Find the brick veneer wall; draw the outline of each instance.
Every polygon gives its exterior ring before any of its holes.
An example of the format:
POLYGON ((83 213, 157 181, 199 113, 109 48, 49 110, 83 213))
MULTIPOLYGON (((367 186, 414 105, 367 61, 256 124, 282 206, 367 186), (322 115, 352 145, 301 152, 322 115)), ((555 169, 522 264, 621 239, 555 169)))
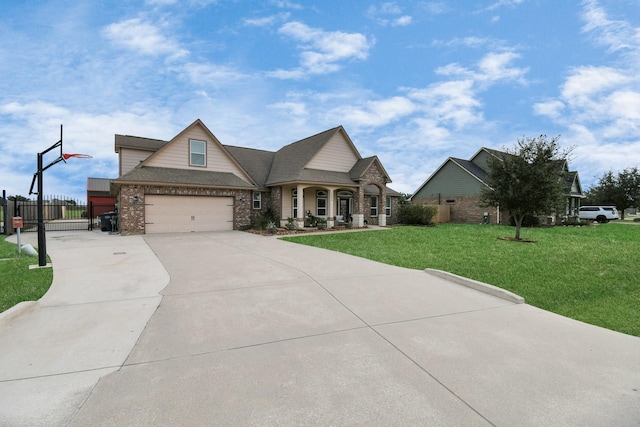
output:
MULTIPOLYGON (((203 196, 217 197, 215 196, 234 197, 234 212, 233 229, 239 229, 250 226, 254 213, 252 207, 252 190, 233 190, 198 188, 165 187, 132 185, 133 186, 122 186, 120 190, 120 206, 119 215, 120 233, 124 235, 135 234, 143 234, 145 230, 145 195, 203 196)), ((262 210, 266 209, 265 198, 265 192, 263 195, 262 210)))
MULTIPOLYGON (((378 213, 386 213, 386 179, 377 162, 374 162, 365 172, 361 178, 360 190, 357 199, 358 203, 354 209, 358 214, 358 207, 363 206, 361 211, 364 215, 365 220, 367 224, 378 225, 378 217, 372 217, 370 213, 371 209, 371 196, 364 196, 364 186, 374 184, 381 190, 378 199, 378 213)), ((398 199, 392 196, 391 216, 386 218, 386 223, 388 226, 397 222, 398 199)))
MULTIPOLYGON (((446 204, 450 206, 450 221, 454 223, 470 223, 475 224, 482 223, 484 212, 488 212, 490 216, 490 224, 497 224, 496 209, 491 207, 486 207, 480 206, 479 196, 441 196, 439 201, 437 197, 423 197, 411 199, 414 204, 437 205, 440 200, 440 204, 446 204), (447 203, 447 200, 452 200, 454 203, 447 203)), ((501 222, 503 225, 508 218, 501 212, 501 222)))

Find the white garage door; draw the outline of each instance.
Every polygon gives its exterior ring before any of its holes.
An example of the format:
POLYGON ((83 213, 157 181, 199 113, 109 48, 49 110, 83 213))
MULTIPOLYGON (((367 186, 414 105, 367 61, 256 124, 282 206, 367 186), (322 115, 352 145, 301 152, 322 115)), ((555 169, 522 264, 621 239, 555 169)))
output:
POLYGON ((233 197, 168 196, 161 195, 146 195, 145 200, 145 233, 216 231, 233 229, 233 197))

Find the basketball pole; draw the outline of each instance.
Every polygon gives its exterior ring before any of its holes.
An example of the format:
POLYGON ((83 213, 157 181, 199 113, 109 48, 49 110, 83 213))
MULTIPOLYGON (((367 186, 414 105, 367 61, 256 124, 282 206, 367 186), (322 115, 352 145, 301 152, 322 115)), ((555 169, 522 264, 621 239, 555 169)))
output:
MULTIPOLYGON (((46 241, 44 219, 43 185, 43 172, 47 169, 60 161, 64 161, 62 154, 54 161, 45 167, 43 167, 43 156, 50 151, 59 147, 62 153, 63 125, 60 125, 60 140, 47 149, 42 152, 37 154, 37 171, 33 178, 38 180, 37 191, 37 202, 38 234, 38 246, 39 266, 42 267, 46 266, 46 258, 47 254, 46 249, 46 241)), ((33 182, 32 182, 30 194, 33 194, 33 182)))

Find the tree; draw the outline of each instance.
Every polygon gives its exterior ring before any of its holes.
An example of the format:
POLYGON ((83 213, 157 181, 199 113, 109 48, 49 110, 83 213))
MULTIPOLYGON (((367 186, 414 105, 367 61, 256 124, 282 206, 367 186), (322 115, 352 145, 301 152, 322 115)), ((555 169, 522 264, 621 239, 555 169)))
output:
POLYGON ((494 157, 490 157, 488 161, 488 174, 486 181, 489 187, 482 190, 481 197, 481 202, 488 206, 497 206, 510 213, 514 220, 516 228, 515 239, 520 240, 520 231, 524 218, 528 215, 537 215, 560 211, 565 202, 565 188, 566 174, 564 166, 571 149, 561 152, 558 143, 559 136, 548 140, 545 134, 535 138, 524 137, 518 140, 516 145, 513 149, 502 152, 496 152, 494 157))
POLYGON ((605 172, 595 186, 589 189, 587 196, 587 200, 589 204, 600 205, 614 205, 620 212, 621 219, 624 219, 624 210, 630 207, 637 207, 640 203, 640 172, 637 167, 625 168, 622 172, 618 172, 616 177, 612 171, 605 172))

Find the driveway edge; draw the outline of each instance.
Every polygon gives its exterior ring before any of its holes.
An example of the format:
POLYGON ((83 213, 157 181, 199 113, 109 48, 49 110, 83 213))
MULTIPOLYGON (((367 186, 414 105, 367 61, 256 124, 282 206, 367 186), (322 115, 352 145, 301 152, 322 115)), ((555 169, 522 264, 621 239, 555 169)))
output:
POLYGON ((507 290, 482 282, 456 275, 445 271, 433 269, 424 269, 425 273, 429 274, 448 280, 457 284, 471 288, 506 300, 518 304, 524 304, 525 302, 524 298, 507 290))
POLYGON ((33 308, 37 303, 36 301, 23 301, 8 309, 0 314, 0 328, 2 328, 6 325, 10 323, 17 317, 33 308))

